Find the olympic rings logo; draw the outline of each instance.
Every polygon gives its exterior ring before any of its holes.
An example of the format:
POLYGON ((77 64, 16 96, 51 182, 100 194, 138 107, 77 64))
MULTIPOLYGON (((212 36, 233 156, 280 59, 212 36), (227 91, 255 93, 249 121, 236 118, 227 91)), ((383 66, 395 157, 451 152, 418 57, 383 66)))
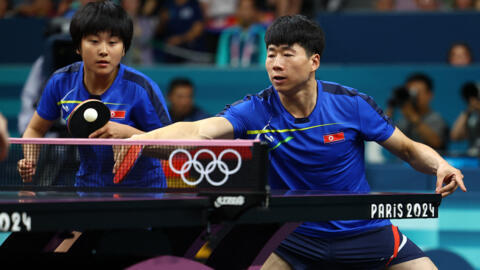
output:
POLYGON ((204 176, 210 184, 214 186, 221 186, 227 181, 229 176, 238 172, 240 168, 242 163, 242 159, 240 155, 236 150, 230 149, 226 149, 221 152, 217 158, 214 152, 208 149, 202 149, 197 152, 193 157, 189 152, 183 149, 176 149, 170 154, 169 161, 169 165, 172 171, 180 175, 184 183, 188 185, 197 185, 203 180, 204 176), (228 153, 231 153, 235 155, 237 159, 237 163, 236 167, 231 170, 228 167, 226 163, 222 160, 223 156, 228 153), (180 153, 184 153, 187 157, 187 161, 181 166, 180 170, 174 167, 173 163, 173 159, 175 155, 180 153), (192 166, 201 176, 195 181, 191 181, 185 177, 185 173, 189 172, 192 166), (224 178, 219 181, 215 181, 210 178, 210 174, 217 168, 224 174, 224 178), (212 160, 205 166, 200 162, 197 159, 201 153, 206 153, 212 157, 212 160))

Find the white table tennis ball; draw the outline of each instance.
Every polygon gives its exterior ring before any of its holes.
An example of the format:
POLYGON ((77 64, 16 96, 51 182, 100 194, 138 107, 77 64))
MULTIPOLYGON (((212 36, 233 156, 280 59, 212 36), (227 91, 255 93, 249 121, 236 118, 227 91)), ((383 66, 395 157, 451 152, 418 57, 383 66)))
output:
POLYGON ((96 120, 98 115, 98 114, 96 110, 92 108, 89 108, 85 110, 83 115, 85 120, 88 122, 92 122, 96 120))

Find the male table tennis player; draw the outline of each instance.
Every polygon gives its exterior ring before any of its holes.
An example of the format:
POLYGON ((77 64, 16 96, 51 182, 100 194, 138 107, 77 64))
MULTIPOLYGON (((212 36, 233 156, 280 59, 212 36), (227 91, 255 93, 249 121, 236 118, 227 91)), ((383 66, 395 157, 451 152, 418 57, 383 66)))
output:
MULTIPOLYGON (((370 191, 365 175, 364 160, 364 140, 376 141, 420 171, 437 175, 436 192, 445 196, 451 194, 459 186, 466 192, 462 173, 450 165, 428 146, 412 141, 393 125, 371 98, 354 89, 330 82, 315 80, 315 72, 319 67, 321 54, 324 47, 324 37, 322 28, 300 15, 277 18, 266 32, 267 57, 266 67, 272 86, 258 93, 226 107, 218 116, 194 122, 181 122, 140 135, 135 135, 131 139, 206 139, 261 138, 269 143, 269 183, 273 189, 330 190, 363 193, 370 191)), ((434 265, 417 246, 403 235, 387 220, 356 220, 352 221, 305 222, 286 238, 264 264, 263 269, 435 269, 434 265)))
MULTIPOLYGON (((57 70, 48 81, 36 111, 22 137, 27 138, 43 137, 58 117, 67 118, 76 105, 85 100, 95 98, 102 100, 112 112, 112 118, 106 125, 90 134, 88 138, 127 138, 134 135, 170 124, 170 119, 164 98, 157 84, 149 78, 135 70, 119 63, 130 47, 133 31, 132 20, 120 6, 110 1, 101 1, 87 4, 77 11, 70 24, 70 33, 77 53, 82 57, 82 61, 57 70)), ((79 150, 81 161, 75 182, 75 186, 114 186, 112 179, 113 154, 111 146, 82 146, 79 150)), ((165 181, 160 163, 153 158, 142 158, 134 168, 138 173, 130 173, 133 177, 125 179, 117 185, 142 187, 164 187, 165 181)), ((25 153, 25 158, 18 162, 19 171, 24 182, 32 181, 35 170, 36 157, 30 153, 25 153)))

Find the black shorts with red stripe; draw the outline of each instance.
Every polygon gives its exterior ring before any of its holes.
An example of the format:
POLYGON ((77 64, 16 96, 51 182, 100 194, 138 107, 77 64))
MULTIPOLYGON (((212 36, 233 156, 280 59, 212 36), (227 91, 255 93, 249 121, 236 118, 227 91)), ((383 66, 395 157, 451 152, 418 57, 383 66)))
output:
POLYGON ((306 269, 370 269, 385 269, 392 265, 426 256, 423 251, 398 230, 396 226, 390 225, 353 235, 327 239, 310 237, 297 233, 293 233, 288 236, 274 252, 283 259, 295 270, 306 269))

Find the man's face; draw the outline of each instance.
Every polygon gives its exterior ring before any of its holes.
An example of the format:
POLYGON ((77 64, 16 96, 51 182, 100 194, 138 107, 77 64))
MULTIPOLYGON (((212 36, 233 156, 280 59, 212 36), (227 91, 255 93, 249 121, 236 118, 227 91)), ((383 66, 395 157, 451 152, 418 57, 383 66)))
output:
POLYGON ((454 66, 465 66, 470 64, 471 62, 471 57, 469 51, 465 47, 461 45, 457 45, 452 48, 450 52, 449 59, 450 64, 454 66))
POLYGON ((431 91, 429 91, 427 84, 426 84, 422 81, 412 81, 406 84, 406 86, 409 91, 411 95, 416 97, 416 104, 419 109, 424 109, 429 107, 429 104, 433 96, 431 91))
POLYGON ((285 45, 269 45, 267 49, 266 68, 269 78, 276 90, 280 93, 287 93, 292 90, 296 90, 307 82, 319 65, 319 55, 315 54, 309 57, 303 47, 297 44, 291 46, 285 45))
POLYGON ((85 68, 86 72, 92 72, 96 75, 103 76, 109 75, 114 73, 124 55, 124 45, 122 41, 119 37, 113 36, 107 32, 102 32, 94 35, 88 35, 82 38, 80 48, 76 51, 81 55, 85 68))
POLYGON ((171 110, 176 114, 181 115, 185 115, 189 113, 192 109, 193 105, 193 88, 187 85, 180 85, 175 87, 175 88, 168 96, 169 101, 171 105, 171 110))
POLYGON ((257 13, 257 12, 254 5, 254 0, 241 0, 239 3, 236 13, 240 25, 247 27, 254 23, 256 19, 257 13))

